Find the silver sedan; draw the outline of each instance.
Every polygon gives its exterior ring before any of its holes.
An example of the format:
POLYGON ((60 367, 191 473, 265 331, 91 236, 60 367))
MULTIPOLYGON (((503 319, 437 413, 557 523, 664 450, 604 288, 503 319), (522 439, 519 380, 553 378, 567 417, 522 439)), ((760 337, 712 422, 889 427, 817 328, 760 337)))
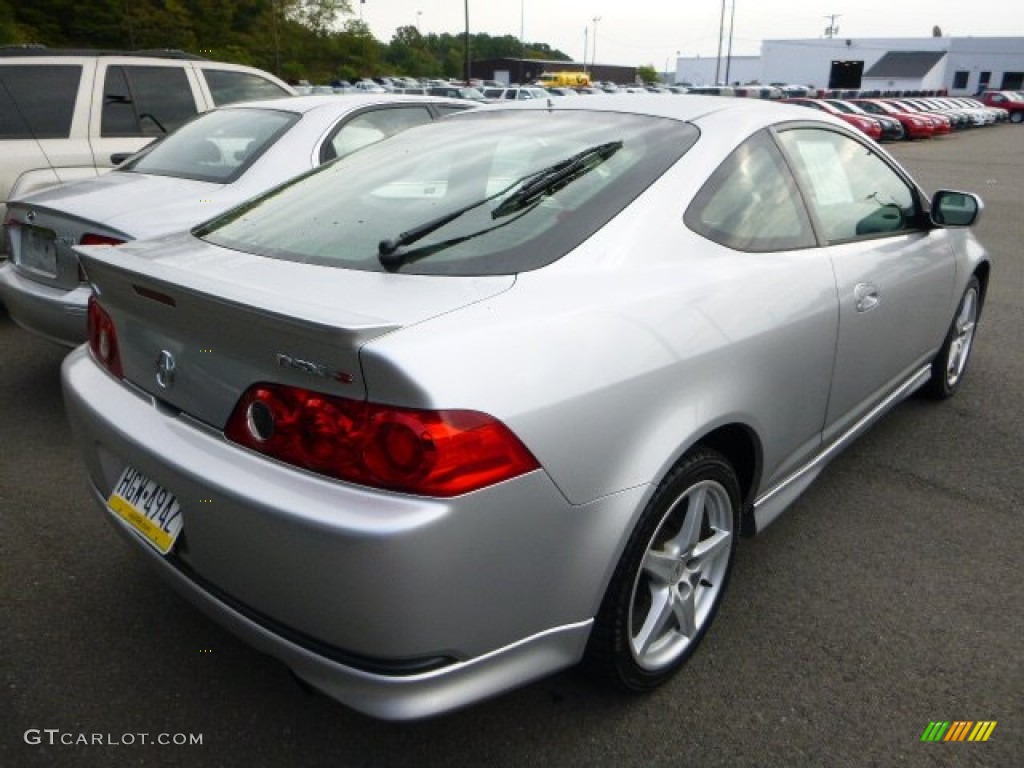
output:
POLYGON ((971 193, 943 190, 929 198, 879 146, 833 117, 756 100, 633 94, 485 107, 414 129, 352 155, 185 233, 109 249, 78 248, 96 294, 89 311, 90 343, 71 353, 61 370, 67 407, 91 477, 90 494, 118 531, 192 602, 315 687, 363 712, 390 719, 418 718, 462 706, 578 663, 621 690, 648 691, 671 678, 700 644, 723 598, 741 535, 759 532, 808 485, 828 461, 895 403, 917 391, 940 400, 956 393, 963 380, 989 278, 989 258, 970 232, 982 202, 971 193))
POLYGON ((208 112, 128 160, 110 174, 32 194, 9 203, 4 223, 11 261, 0 265, 0 297, 15 321, 42 336, 73 347, 86 339, 86 308, 90 290, 71 247, 77 244, 117 244, 189 228, 291 177, 405 129, 472 106, 470 101, 438 98, 356 95, 300 97, 233 105, 208 112))

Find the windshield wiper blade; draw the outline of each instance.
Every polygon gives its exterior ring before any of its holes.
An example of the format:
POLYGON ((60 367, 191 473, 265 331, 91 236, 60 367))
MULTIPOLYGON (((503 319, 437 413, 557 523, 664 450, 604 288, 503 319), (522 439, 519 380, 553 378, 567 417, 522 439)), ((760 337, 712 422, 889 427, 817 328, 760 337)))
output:
POLYGON ((538 203, 534 203, 528 207, 520 211, 517 216, 491 225, 471 233, 435 243, 407 250, 398 251, 386 256, 382 254, 380 258, 382 265, 389 271, 393 271, 401 266, 421 260, 439 252, 507 226, 529 213, 538 203))
MULTIPOLYGON (((500 204, 490 215, 496 219, 532 206, 540 197, 570 183, 613 155, 624 144, 621 140, 590 147, 555 164, 517 179, 491 195, 405 231, 394 238, 381 240, 378 245, 378 258, 385 269, 393 271, 409 261, 400 249, 404 246, 412 244, 459 218, 468 212, 504 195, 517 186, 522 185, 520 189, 500 204)), ((442 244, 442 248, 416 249, 417 258, 471 238, 455 238, 442 244)))
POLYGON ((595 146, 582 151, 540 172, 533 181, 524 184, 521 188, 504 200, 492 212, 492 219, 508 215, 531 205, 542 197, 552 194, 570 184, 613 156, 624 144, 619 140, 595 146))

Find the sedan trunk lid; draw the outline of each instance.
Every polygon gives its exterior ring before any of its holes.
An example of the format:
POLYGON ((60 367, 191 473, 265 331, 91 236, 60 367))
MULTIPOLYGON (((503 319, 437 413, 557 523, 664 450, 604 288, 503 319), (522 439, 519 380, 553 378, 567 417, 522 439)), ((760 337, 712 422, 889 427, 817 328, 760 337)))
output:
POLYGON ((514 282, 514 276, 462 277, 419 276, 357 271, 283 261, 232 251, 199 240, 187 233, 110 248, 76 248, 103 308, 114 321, 125 379, 166 404, 221 430, 242 393, 255 382, 277 382, 357 399, 368 395, 359 362, 360 346, 379 336, 482 300, 508 289, 514 282))

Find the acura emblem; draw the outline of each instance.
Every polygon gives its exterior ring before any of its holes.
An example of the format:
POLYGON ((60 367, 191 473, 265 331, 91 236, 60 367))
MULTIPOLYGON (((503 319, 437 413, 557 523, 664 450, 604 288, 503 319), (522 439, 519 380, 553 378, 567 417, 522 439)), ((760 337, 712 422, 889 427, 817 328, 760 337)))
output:
POLYGON ((158 358, 156 366, 157 371, 156 376, 156 381, 161 388, 167 389, 173 385, 176 366, 176 362, 174 357, 168 350, 162 350, 158 358))

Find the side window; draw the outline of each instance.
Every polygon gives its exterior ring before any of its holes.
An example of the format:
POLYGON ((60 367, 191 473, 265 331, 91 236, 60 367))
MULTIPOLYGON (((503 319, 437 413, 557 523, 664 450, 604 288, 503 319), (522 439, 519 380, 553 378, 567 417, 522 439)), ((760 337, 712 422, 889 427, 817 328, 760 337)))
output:
POLYGON ((363 147, 389 137, 412 126, 429 122, 433 119, 430 112, 424 105, 413 107, 387 108, 362 113, 343 124, 321 150, 321 162, 349 154, 363 147))
POLYGON ((70 137, 71 126, 83 68, 78 65, 37 66, 33 65, 0 66, 0 139, 42 139, 70 137))
POLYGON ((810 247, 816 244, 813 231, 795 183, 776 145, 766 131, 755 135, 735 150, 712 175, 690 205, 684 216, 685 223, 698 234, 733 249, 754 252, 765 252, 810 247))
POLYGON ((860 237, 900 232, 917 228, 921 219, 914 190, 870 147, 840 133, 818 129, 793 129, 779 134, 779 140, 794 161, 795 171, 809 193, 809 203, 822 225, 825 238, 830 242, 844 241, 860 237))
POLYGON ((465 106, 460 106, 448 104, 435 104, 434 107, 438 114, 442 116, 463 111, 471 107, 469 105, 465 106))
POLYGON ((256 74, 237 71, 202 68, 201 72, 205 78, 216 106, 247 100, 258 100, 285 97, 291 95, 275 83, 256 74))
POLYGON ((101 134, 105 137, 128 136, 161 136, 174 130, 197 114, 194 97, 186 73, 182 67, 130 66, 110 66, 105 76, 101 134))

